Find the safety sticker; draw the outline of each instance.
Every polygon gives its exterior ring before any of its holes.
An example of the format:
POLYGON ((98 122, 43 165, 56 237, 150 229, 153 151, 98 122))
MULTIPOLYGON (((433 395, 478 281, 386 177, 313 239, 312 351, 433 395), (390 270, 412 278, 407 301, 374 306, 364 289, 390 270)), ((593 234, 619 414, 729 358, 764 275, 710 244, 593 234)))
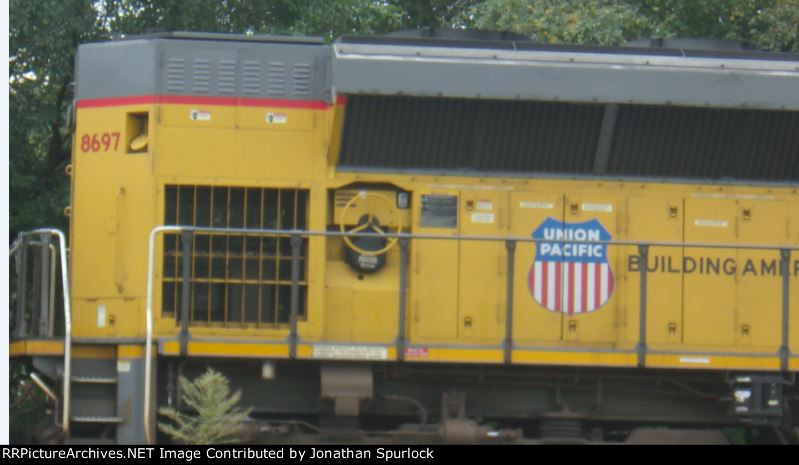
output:
POLYGON ((387 348, 383 347, 375 346, 345 345, 314 345, 313 350, 313 357, 319 359, 331 359, 338 360, 349 359, 360 360, 364 359, 369 360, 386 360, 388 356, 387 348))
POLYGON ((269 112, 266 115, 266 122, 269 124, 286 124, 288 119, 286 114, 269 112))
POLYGON ((728 222, 723 220, 696 219, 694 221, 695 226, 702 227, 720 227, 724 228, 728 227, 728 222))
POLYGON ((710 363, 710 359, 706 357, 680 357, 679 359, 680 363, 693 364, 708 364, 710 363))
POLYGON ((474 223, 494 223, 495 219, 495 215, 492 213, 471 213, 471 221, 474 223))
POLYGON ((130 362, 128 361, 123 361, 121 360, 117 362, 117 371, 120 372, 130 372, 131 366, 130 362))
POLYGON ((428 348, 424 347, 412 347, 405 349, 405 354, 406 358, 427 358, 429 355, 428 348))
POLYGON ((197 109, 193 109, 189 111, 189 116, 190 120, 195 121, 211 121, 211 113, 208 111, 197 109))
POLYGON ((522 201, 519 203, 520 208, 529 209, 553 209, 555 204, 548 202, 541 202, 522 201))
POLYGON ((591 212, 613 212, 613 205, 609 204, 585 203, 582 203, 582 211, 591 212))
POLYGON ((482 200, 478 200, 475 205, 477 210, 481 210, 492 211, 493 209, 493 203, 490 201, 482 200))
POLYGON ((106 325, 106 306, 104 305, 99 305, 97 308, 97 327, 100 328, 104 328, 106 325))

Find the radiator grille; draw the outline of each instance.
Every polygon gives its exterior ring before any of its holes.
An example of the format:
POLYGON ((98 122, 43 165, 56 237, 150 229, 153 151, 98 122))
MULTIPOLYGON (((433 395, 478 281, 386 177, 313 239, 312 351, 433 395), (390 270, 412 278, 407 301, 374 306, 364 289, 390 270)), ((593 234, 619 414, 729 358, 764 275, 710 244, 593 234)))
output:
POLYGON ((393 96, 353 95, 348 98, 341 148, 340 163, 341 168, 374 168, 386 170, 427 170, 483 175, 491 173, 538 173, 712 180, 799 181, 799 112, 619 104, 609 152, 601 156, 598 150, 605 105, 563 102, 541 102, 393 96))
MULTIPOLYGON (((289 235, 251 235, 215 233, 194 233, 191 245, 191 256, 189 321, 192 326, 263 327, 278 327, 287 325, 290 317, 292 252, 289 235)), ((166 185, 165 190, 165 224, 204 227, 264 229, 307 229, 308 190, 216 186, 166 185)), ((182 267, 182 240, 180 233, 164 235, 163 279, 162 284, 162 315, 179 319, 181 313, 182 267)), ((299 316, 302 320, 306 314, 307 276, 307 239, 303 238, 300 250, 299 316)))

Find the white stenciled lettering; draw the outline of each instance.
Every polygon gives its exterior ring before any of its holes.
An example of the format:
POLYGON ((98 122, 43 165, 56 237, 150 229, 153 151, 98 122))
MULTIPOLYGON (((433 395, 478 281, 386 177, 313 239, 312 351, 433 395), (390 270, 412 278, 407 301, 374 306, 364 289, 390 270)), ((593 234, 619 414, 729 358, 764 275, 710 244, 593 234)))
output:
POLYGON ((567 244, 549 243, 545 242, 541 244, 540 249, 542 255, 549 256, 571 258, 581 257, 598 258, 603 258, 604 254, 603 245, 583 244, 576 243, 574 244, 567 244))
POLYGON ((543 235, 545 240, 555 240, 578 241, 600 241, 600 231, 595 229, 590 229, 574 228, 576 229, 569 228, 565 229, 561 228, 544 228, 543 235))

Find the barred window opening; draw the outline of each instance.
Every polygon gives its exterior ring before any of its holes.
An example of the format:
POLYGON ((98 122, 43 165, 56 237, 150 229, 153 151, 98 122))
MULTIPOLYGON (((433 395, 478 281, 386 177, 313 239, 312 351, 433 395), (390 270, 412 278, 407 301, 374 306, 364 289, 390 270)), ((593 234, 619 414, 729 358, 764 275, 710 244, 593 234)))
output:
MULTIPOLYGON (((210 233, 193 233, 190 276, 191 287, 189 308, 190 326, 258 327, 285 327, 290 322, 292 251, 289 236, 247 234, 210 233)), ((308 190, 297 189, 257 188, 219 186, 167 185, 165 189, 165 225, 225 228, 274 229, 278 230, 307 229, 308 190)), ((162 295, 162 314, 166 317, 179 317, 182 303, 182 242, 180 234, 170 233, 164 235, 162 295)), ((307 279, 307 238, 303 238, 300 251, 299 298, 299 318, 304 320, 306 313, 307 279)))

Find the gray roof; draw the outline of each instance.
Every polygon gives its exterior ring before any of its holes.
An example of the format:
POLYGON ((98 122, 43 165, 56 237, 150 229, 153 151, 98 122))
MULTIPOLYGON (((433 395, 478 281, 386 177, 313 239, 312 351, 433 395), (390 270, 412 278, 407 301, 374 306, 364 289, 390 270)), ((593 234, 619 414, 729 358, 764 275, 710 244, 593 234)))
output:
POLYGON ((408 95, 471 98, 644 104, 799 110, 799 61, 776 59, 754 59, 751 55, 686 57, 649 54, 632 54, 628 49, 614 53, 589 49, 559 50, 516 50, 481 48, 421 46, 372 43, 335 43, 333 47, 332 78, 338 92, 389 95, 408 95))
POLYGON ((683 50, 661 50, 619 47, 544 46, 518 42, 423 40, 375 38, 347 39, 326 46, 319 38, 309 38, 186 33, 168 33, 80 46, 77 59, 77 99, 161 94, 300 99, 333 101, 336 93, 390 95, 436 96, 462 98, 614 103, 787 110, 799 110, 799 59, 796 55, 749 52, 688 53, 683 50))

